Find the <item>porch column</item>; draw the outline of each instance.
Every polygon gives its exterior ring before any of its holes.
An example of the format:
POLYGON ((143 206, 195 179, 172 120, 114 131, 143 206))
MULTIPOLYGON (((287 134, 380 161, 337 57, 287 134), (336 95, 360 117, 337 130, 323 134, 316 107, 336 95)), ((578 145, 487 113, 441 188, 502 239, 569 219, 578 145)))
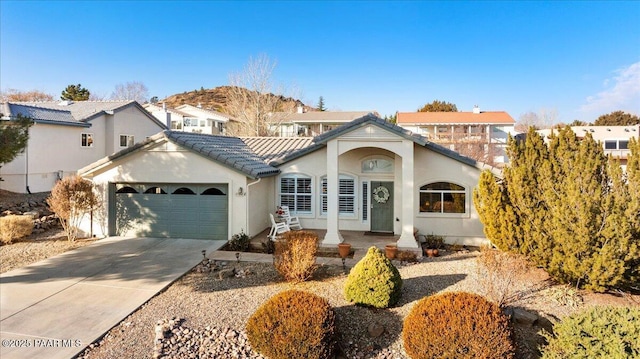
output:
POLYGON ((338 224, 339 219, 338 198, 339 187, 338 142, 337 140, 327 142, 327 207, 326 234, 321 244, 325 246, 332 245, 336 245, 343 242, 344 240, 339 231, 338 224))
POLYGON ((414 143, 411 141, 403 140, 402 163, 402 204, 400 212, 401 216, 402 230, 401 235, 397 243, 397 247, 412 248, 419 248, 413 234, 414 228, 414 201, 416 194, 416 190, 414 180, 414 143))

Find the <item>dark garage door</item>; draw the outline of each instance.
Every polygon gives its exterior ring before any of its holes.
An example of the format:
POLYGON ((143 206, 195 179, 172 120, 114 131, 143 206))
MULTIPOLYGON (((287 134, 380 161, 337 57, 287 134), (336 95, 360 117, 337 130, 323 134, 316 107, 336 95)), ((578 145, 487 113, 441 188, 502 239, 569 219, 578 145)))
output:
POLYGON ((163 184, 119 183, 112 186, 110 217, 110 233, 122 236, 157 237, 228 240, 228 184, 163 184))

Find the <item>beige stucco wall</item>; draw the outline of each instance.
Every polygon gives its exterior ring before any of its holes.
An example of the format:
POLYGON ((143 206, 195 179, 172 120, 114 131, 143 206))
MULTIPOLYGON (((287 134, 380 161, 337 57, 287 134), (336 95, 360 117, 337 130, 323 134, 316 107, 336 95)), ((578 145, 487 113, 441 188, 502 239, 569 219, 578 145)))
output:
MULTIPOLYGON (((400 234, 402 225, 402 216, 403 196, 414 196, 414 225, 423 234, 434 234, 443 235, 448 243, 455 244, 478 245, 486 241, 483 232, 483 228, 472 202, 472 192, 478 182, 480 171, 476 168, 462 163, 418 145, 414 145, 414 176, 413 181, 396 180, 401 178, 402 158, 391 151, 373 147, 367 147, 350 150, 339 157, 339 172, 354 177, 357 184, 357 215, 353 217, 341 216, 339 220, 339 230, 369 231, 370 227, 369 220, 362 221, 362 181, 394 181, 394 217, 400 220, 394 222, 394 233, 400 234), (467 213, 463 215, 457 214, 427 214, 419 212, 419 186, 435 181, 447 181, 459 184, 466 188, 467 213), (394 173, 363 173, 361 167, 363 161, 371 157, 378 157, 388 159, 394 162, 394 173)), ((320 195, 321 178, 326 175, 326 147, 278 167, 283 172, 273 181, 274 203, 279 204, 279 178, 287 174, 300 174, 312 177, 313 214, 299 214, 302 225, 306 228, 326 229, 326 217, 320 213, 321 200, 320 195)), ((367 203, 371 203, 370 197, 367 203)))
POLYGON ((63 171, 64 176, 75 174, 79 169, 92 163, 103 157, 110 155, 123 149, 119 144, 119 134, 133 135, 135 142, 140 142, 164 129, 141 112, 138 108, 131 106, 117 112, 113 115, 101 115, 89 121, 91 127, 83 127, 35 123, 30 129, 30 137, 27 150, 10 163, 3 165, 0 169, 0 176, 5 180, 0 183, 0 188, 13 192, 26 193, 27 183, 31 192, 39 192, 50 191, 56 182, 58 171, 63 171), (81 147, 81 133, 93 134, 93 147, 81 147))
POLYGON ((97 123, 95 127, 89 128, 55 125, 36 123, 30 129, 30 138, 26 151, 11 162, 2 166, 0 173, 4 181, 0 183, 0 188, 13 192, 26 193, 27 182, 31 192, 37 192, 50 191, 56 181, 58 171, 63 171, 65 176, 73 174, 80 168, 91 163, 104 156, 104 140, 94 136, 94 147, 81 147, 81 133, 96 133, 104 128, 97 123), (26 163, 28 157, 28 170, 26 163))
POLYGON ((473 190, 477 185, 481 171, 474 167, 462 163, 417 145, 415 153, 415 188, 414 192, 416 208, 414 210, 416 214, 414 224, 421 234, 435 234, 444 236, 447 243, 454 244, 479 245, 486 242, 483 230, 483 226, 475 209, 472 198, 473 190), (451 214, 419 213, 419 188, 425 184, 439 181, 453 182, 466 188, 466 196, 467 214, 451 214))
MULTIPOLYGON (((106 209, 109 205, 107 190, 109 182, 151 183, 223 183, 228 185, 229 191, 229 223, 228 232, 230 236, 247 228, 247 196, 238 195, 238 191, 241 186, 245 192, 247 187, 247 179, 245 175, 214 162, 198 154, 181 148, 169 142, 164 143, 148 150, 139 151, 116 161, 94 175, 85 176, 103 189, 106 209)), ((94 222, 93 233, 98 236, 106 235, 102 229, 107 227, 94 222)), ((90 227, 87 220, 81 225, 84 232, 89 233, 90 227)), ((108 223, 108 214, 104 220, 108 223)))

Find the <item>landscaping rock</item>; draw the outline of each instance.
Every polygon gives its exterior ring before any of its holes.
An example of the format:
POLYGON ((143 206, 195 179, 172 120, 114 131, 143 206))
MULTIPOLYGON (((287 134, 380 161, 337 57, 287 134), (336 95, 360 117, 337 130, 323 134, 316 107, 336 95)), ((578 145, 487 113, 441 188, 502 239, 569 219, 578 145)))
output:
POLYGON ((233 269, 226 269, 220 270, 219 275, 219 279, 232 278, 235 276, 235 269, 231 268, 233 269))
POLYGON ((384 333, 384 326, 377 322, 375 322, 370 324, 367 328, 368 333, 372 338, 376 338, 380 336, 384 333))
POLYGON ((539 317, 535 314, 519 308, 514 308, 512 312, 512 317, 511 317, 514 322, 525 325, 532 326, 537 322, 539 317))

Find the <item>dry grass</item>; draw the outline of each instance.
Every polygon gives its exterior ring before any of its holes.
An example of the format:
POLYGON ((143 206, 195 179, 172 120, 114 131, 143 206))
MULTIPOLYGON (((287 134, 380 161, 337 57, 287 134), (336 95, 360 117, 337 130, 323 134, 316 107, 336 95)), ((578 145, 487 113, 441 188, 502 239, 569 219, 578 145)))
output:
POLYGON ((527 273, 528 269, 527 262, 523 259, 515 254, 503 252, 494 249, 483 247, 478 258, 478 264, 477 268, 479 281, 483 290, 483 295, 498 305, 502 307, 518 299, 518 292, 513 284, 527 273))
POLYGON ((312 277, 316 267, 316 255, 318 244, 318 236, 314 232, 304 231, 292 231, 285 234, 282 239, 276 242, 275 255, 275 266, 278 271, 287 281, 294 282, 302 282, 312 277))
POLYGON ((34 235, 27 238, 19 240, 11 244, 0 246, 0 273, 2 273, 25 266, 74 249, 82 247, 94 242, 94 240, 78 240, 75 242, 69 242, 64 234, 61 230, 53 230, 42 234, 34 235))
POLYGON ((34 225, 33 219, 29 216, 21 215, 8 215, 10 216, 0 217, 0 241, 5 244, 9 244, 15 240, 31 235, 34 225))

